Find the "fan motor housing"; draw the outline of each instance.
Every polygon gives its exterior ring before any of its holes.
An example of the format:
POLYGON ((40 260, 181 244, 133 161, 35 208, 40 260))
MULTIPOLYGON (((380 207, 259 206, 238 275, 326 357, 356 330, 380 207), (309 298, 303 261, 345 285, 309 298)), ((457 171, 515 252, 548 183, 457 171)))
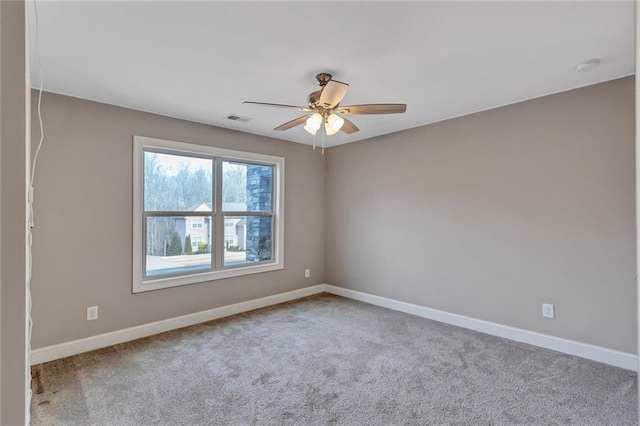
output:
POLYGON ((319 105, 319 102, 321 91, 313 91, 308 97, 308 103, 309 107, 313 109, 317 109, 319 105))

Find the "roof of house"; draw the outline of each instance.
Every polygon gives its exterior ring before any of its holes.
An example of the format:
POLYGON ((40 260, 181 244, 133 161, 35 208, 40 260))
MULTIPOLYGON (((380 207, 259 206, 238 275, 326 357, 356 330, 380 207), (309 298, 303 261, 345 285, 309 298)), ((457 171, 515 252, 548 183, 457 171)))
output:
POLYGON ((208 202, 203 202, 195 205, 191 208, 187 210, 191 211, 212 211, 212 204, 208 202))

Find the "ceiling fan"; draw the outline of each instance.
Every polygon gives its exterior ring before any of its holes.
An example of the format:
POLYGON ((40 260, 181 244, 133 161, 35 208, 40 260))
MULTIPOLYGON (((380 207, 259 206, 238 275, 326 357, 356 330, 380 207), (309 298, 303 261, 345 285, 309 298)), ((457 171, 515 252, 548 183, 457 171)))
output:
POLYGON ((341 131, 350 134, 360 131, 354 123, 338 114, 346 115, 353 114, 384 114, 405 113, 407 104, 371 104, 340 106, 349 86, 348 84, 332 79, 332 75, 328 73, 318 73, 315 78, 322 89, 312 92, 308 97, 308 107, 248 101, 244 101, 243 104, 249 104, 290 109, 304 112, 309 114, 299 117, 273 129, 277 131, 284 131, 303 124, 306 131, 313 135, 322 127, 324 127, 324 134, 329 136, 341 131))

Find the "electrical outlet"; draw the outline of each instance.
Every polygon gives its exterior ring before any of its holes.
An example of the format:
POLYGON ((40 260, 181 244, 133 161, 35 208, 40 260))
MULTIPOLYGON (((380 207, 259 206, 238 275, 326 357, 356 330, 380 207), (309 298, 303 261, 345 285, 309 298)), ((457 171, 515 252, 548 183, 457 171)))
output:
POLYGON ((555 312, 554 305, 552 304, 547 304, 543 303, 542 306, 542 316, 545 318, 555 319, 555 312))
POLYGON ((310 269, 305 269, 305 278, 309 278, 310 276, 310 269))
POLYGON ((90 307, 87 307, 87 321, 96 320, 98 319, 98 306, 94 306, 90 307))

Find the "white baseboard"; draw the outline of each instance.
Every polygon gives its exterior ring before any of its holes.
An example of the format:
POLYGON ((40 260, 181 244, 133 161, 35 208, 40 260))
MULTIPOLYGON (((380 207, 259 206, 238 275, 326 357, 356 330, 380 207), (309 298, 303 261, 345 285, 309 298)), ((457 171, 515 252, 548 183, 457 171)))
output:
POLYGON ((321 284, 292 291, 234 304, 142 325, 59 344, 36 349, 31 352, 31 365, 34 365, 109 346, 180 328, 273 305, 324 292, 325 284, 321 284))
POLYGON ((387 298, 325 284, 325 292, 375 305, 423 317, 445 323, 516 341, 525 343, 588 359, 634 371, 638 371, 638 356, 628 353, 548 335, 468 317, 387 298))
POLYGON ((325 292, 453 325, 573 355, 638 372, 638 359, 637 355, 512 327, 421 306, 326 284, 320 284, 314 286, 221 307, 90 337, 36 349, 31 352, 31 365, 38 364, 121 343, 188 326, 285 302, 320 293, 325 292))

